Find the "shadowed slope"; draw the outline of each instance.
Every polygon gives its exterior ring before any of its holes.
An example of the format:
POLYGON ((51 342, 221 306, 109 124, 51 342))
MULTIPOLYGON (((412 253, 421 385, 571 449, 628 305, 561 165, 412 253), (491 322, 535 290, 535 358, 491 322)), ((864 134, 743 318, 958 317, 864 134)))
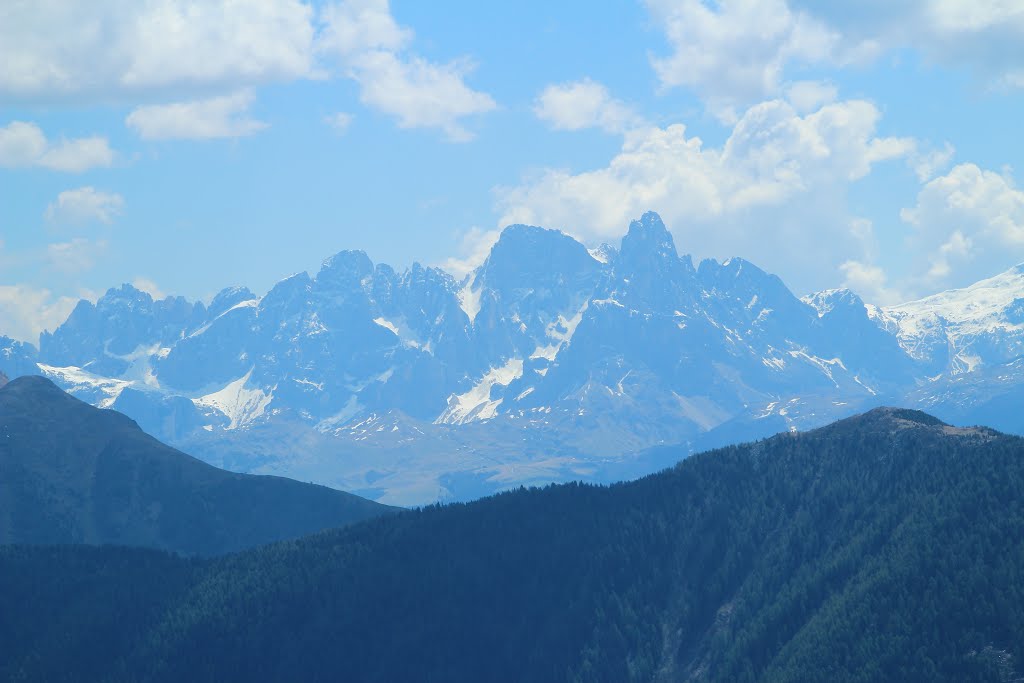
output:
POLYGON ((339 526, 388 512, 390 508, 336 490, 277 477, 236 474, 220 470, 167 446, 144 433, 131 419, 114 411, 97 409, 66 394, 45 378, 27 376, 13 380, 0 390, 0 543, 75 543, 144 546, 189 554, 219 554, 339 526))

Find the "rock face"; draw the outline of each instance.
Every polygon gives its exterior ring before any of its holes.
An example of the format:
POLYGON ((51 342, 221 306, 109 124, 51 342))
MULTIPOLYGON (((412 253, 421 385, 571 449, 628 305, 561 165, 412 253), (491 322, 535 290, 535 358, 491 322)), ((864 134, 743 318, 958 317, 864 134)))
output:
POLYGON ((215 464, 318 481, 400 504, 467 497, 517 485, 580 478, 601 481, 646 473, 653 465, 649 450, 673 443, 693 450, 790 429, 807 429, 882 403, 918 405, 952 421, 973 419, 990 405, 1001 429, 1023 431, 1024 421, 1011 410, 1024 379, 1024 271, 1019 268, 969 288, 884 310, 867 304, 850 291, 837 289, 798 299, 779 278, 740 258, 699 263, 680 253, 659 216, 649 212, 631 224, 619 247, 589 250, 562 232, 518 224, 505 229, 485 262, 461 283, 439 269, 417 265, 402 273, 351 250, 326 259, 318 273, 288 276, 261 297, 242 287, 224 289, 206 306, 175 297, 157 301, 128 285, 108 291, 96 304, 82 301, 62 326, 41 338, 39 351, 0 338, 0 366, 12 376, 39 371, 84 400, 124 411, 158 436, 215 464))

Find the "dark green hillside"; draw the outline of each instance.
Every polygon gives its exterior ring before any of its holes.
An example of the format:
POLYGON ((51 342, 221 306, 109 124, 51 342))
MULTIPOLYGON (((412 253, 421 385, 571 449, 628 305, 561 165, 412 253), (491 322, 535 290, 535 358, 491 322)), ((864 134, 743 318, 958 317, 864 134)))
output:
MULTIPOLYGON (((665 473, 610 488, 574 485, 509 493, 474 503, 409 512, 201 564, 185 564, 150 584, 149 600, 158 607, 129 614, 123 633, 113 633, 105 681, 510 681, 1011 681, 1024 672, 1024 441, 983 429, 953 429, 920 412, 882 409, 815 431, 697 455, 665 473)), ((32 681, 43 677, 40 661, 74 668, 73 645, 90 639, 88 614, 105 619, 120 605, 104 597, 116 575, 136 576, 149 554, 110 568, 102 550, 76 556, 73 568, 51 562, 43 550, 0 554, 0 575, 15 576, 23 591, 45 594, 71 571, 91 586, 92 604, 59 614, 61 639, 51 638, 50 614, 15 599, 0 614, 0 634, 31 623, 24 647, 0 653, 5 669, 32 681)))
POLYGON ((388 512, 392 509, 343 492, 277 477, 244 475, 220 470, 167 446, 142 432, 132 420, 117 412, 94 408, 62 392, 46 378, 27 376, 13 380, 0 389, 0 543, 54 544, 59 543, 113 544, 141 546, 201 555, 224 553, 339 526, 388 512))

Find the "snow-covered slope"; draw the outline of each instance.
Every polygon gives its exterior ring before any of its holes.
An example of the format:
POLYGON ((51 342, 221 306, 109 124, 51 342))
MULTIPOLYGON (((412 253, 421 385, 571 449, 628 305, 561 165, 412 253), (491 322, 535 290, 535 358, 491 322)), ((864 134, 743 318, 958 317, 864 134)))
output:
POLYGON ((694 263, 680 253, 658 215, 650 213, 631 223, 618 248, 589 249, 561 232, 521 224, 505 229, 484 263, 460 283, 443 271, 416 265, 402 273, 352 250, 327 258, 318 273, 290 275, 261 296, 241 287, 226 288, 207 305, 170 297, 158 301, 128 285, 111 290, 94 304, 82 301, 60 328, 41 337, 39 350, 0 338, 0 369, 11 375, 42 372, 87 401, 124 411, 156 435, 224 467, 281 474, 355 490, 387 502, 405 504, 474 496, 518 484, 581 478, 599 481, 638 475, 665 463, 645 457, 653 447, 676 443, 684 451, 789 429, 806 429, 884 402, 923 405, 945 417, 966 416, 996 384, 1004 402, 1014 395, 1024 328, 1024 275, 1019 268, 974 286, 888 309, 873 308, 849 290, 830 290, 800 300, 777 278, 742 258, 694 263))
POLYGON ((1014 359, 1024 354, 1024 264, 963 289, 949 290, 920 300, 876 311, 877 318, 882 326, 894 332, 902 347, 912 356, 927 363, 937 373, 953 375, 971 372, 986 366, 997 365, 1014 359))

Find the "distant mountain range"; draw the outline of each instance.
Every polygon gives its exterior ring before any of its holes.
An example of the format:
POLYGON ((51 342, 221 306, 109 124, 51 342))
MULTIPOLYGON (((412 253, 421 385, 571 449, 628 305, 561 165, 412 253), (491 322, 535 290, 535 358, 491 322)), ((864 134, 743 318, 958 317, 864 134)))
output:
POLYGON ((0 547, 0 680, 141 682, 186 681, 583 681, 795 683, 810 681, 1019 682, 1024 666, 1024 440, 983 428, 954 428, 915 410, 878 409, 830 426, 690 457, 672 469, 634 482, 604 487, 575 484, 506 493, 472 503, 409 511, 212 561, 184 560, 153 552, 110 547, 0 547))
POLYGON ((506 227, 484 263, 463 281, 417 264, 402 273, 350 250, 327 259, 315 277, 302 273, 286 278, 260 297, 242 286, 224 289, 208 305, 170 297, 157 301, 129 285, 110 290, 94 304, 83 300, 59 329, 41 336, 38 348, 0 337, 0 368, 12 376, 40 372, 85 401, 125 412, 155 436, 217 465, 238 471, 280 474, 349 490, 384 502, 408 504, 473 497, 519 485, 576 479, 605 482, 642 475, 664 464, 662 449, 677 446, 688 452, 792 429, 805 430, 883 403, 919 407, 957 424, 984 422, 1011 432, 1024 432, 1024 414, 1015 408, 1024 396, 1024 266, 970 287, 887 309, 868 305, 849 290, 833 290, 798 299, 779 278, 740 258, 698 263, 680 255, 659 216, 650 212, 631 224, 620 245, 590 250, 562 232, 521 225, 506 227))
POLYGON ((0 544, 112 544, 160 549, 190 555, 217 555, 307 534, 394 512, 391 508, 343 492, 272 476, 257 476, 223 471, 164 445, 142 431, 131 419, 115 411, 98 409, 66 394, 44 377, 24 376, 0 386, 0 544))

